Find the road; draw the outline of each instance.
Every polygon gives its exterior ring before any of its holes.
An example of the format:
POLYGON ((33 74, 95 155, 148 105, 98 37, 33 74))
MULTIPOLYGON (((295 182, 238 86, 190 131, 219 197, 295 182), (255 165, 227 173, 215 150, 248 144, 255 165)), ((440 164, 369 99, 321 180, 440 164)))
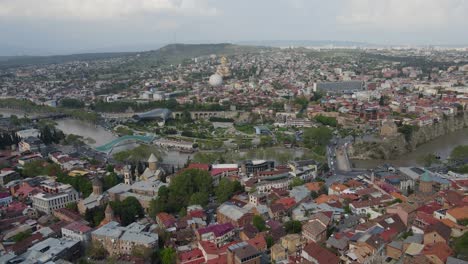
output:
POLYGON ((334 137, 330 142, 330 143, 327 147, 327 159, 330 170, 331 175, 325 178, 327 186, 331 185, 334 182, 344 182, 348 180, 356 177, 368 171, 365 170, 352 169, 346 150, 347 146, 351 143, 352 139, 348 138, 342 139, 343 138, 334 137))

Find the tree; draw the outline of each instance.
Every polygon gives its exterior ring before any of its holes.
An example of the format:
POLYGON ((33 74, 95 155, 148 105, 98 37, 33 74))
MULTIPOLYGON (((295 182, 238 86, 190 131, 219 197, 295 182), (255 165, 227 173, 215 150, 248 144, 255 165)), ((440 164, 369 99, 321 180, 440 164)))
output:
POLYGON ((293 220, 286 222, 284 225, 284 227, 287 233, 290 234, 296 233, 300 233, 302 229, 302 223, 300 221, 293 220))
POLYGON ((144 217, 144 210, 141 205, 139 201, 134 197, 131 196, 126 198, 121 202, 122 201, 114 201, 110 203, 111 206, 116 216, 120 218, 122 225, 126 226, 134 222, 138 219, 144 217))
POLYGON ((162 264, 175 264, 176 262, 176 253, 174 249, 172 248, 164 248, 161 252, 161 258, 162 264))
POLYGON ((91 227, 95 227, 99 225, 105 217, 105 216, 104 212, 107 205, 106 203, 105 205, 86 210, 85 215, 84 217, 86 221, 90 223, 91 227))
POLYGON ((103 189, 106 190, 107 190, 118 184, 122 182, 122 179, 118 177, 116 173, 112 172, 105 176, 104 175, 103 182, 103 189))
POLYGON ((106 171, 110 173, 113 173, 114 171, 114 166, 112 164, 108 164, 106 167, 106 171))
POLYGON ((291 185, 289 186, 293 187, 300 186, 304 184, 305 183, 304 180, 300 179, 302 178, 296 177, 291 181, 291 185))
POLYGON ((336 127, 338 123, 337 124, 337 119, 333 117, 328 117, 321 115, 316 115, 314 119, 318 122, 324 125, 327 125, 332 127, 336 127))
POLYGON ((97 260, 101 260, 105 259, 108 255, 108 253, 101 243, 96 241, 92 241, 88 247, 87 250, 86 254, 92 259, 97 260))
POLYGON ((316 128, 308 128, 304 130, 303 138, 304 144, 307 148, 313 148, 317 146, 324 146, 328 144, 332 137, 332 132, 329 128, 325 127, 320 127, 316 128))
POLYGON ((74 108, 74 109, 78 108, 82 108, 85 106, 84 102, 81 101, 77 99, 73 98, 65 98, 60 101, 60 106, 66 108, 74 108))
POLYGON ((272 236, 267 236, 266 239, 267 247, 270 248, 274 245, 274 240, 272 236))
POLYGON ((272 146, 274 142, 273 143, 273 138, 270 136, 261 136, 260 139, 259 147, 267 147, 272 146))
POLYGON ((385 97, 383 96, 381 96, 379 100, 379 104, 380 106, 384 106, 385 104, 385 97))
POLYGON ((32 232, 29 230, 27 231, 19 232, 19 233, 12 237, 13 242, 17 243, 24 240, 25 239, 31 236, 32 232))
POLYGON ((411 140, 413 133, 415 129, 415 127, 411 125, 406 125, 406 124, 399 128, 398 127, 398 132, 402 133, 404 136, 407 142, 409 142, 411 140))
POLYGON ((153 216, 162 211, 166 212, 177 213, 183 208, 193 203, 201 203, 205 206, 208 202, 208 197, 213 194, 212 178, 207 171, 196 169, 188 169, 177 175, 172 179, 169 188, 161 187, 158 191, 158 198, 151 201, 149 211, 150 215, 153 216))
POLYGON ((209 200, 209 194, 207 193, 198 192, 191 195, 190 200, 189 204, 192 205, 198 205, 205 206, 208 204, 209 200))
POLYGON ((450 157, 450 158, 454 160, 458 160, 463 161, 468 159, 468 145, 464 145, 462 146, 458 146, 452 150, 450 157))
POLYGON ((66 208, 76 212, 78 212, 78 207, 76 202, 72 202, 74 203, 70 203, 66 205, 66 208))
POLYGON ((429 153, 419 157, 418 161, 419 160, 425 167, 430 167, 431 165, 439 162, 439 161, 436 155, 432 153, 429 153))
POLYGON ((221 179, 218 185, 215 190, 215 194, 217 198, 218 203, 223 203, 228 200, 237 192, 241 191, 242 187, 238 181, 231 181, 225 178, 224 178, 222 179, 221 179))
POLYGON ((257 215, 256 214, 253 218, 253 224, 258 230, 258 231, 262 232, 266 230, 266 226, 265 221, 261 216, 257 215))
POLYGON ((459 258, 466 260, 468 260, 468 232, 466 233, 465 233, 460 237, 456 238, 453 245, 454 245, 454 249, 459 258))
POLYGON ((315 191, 311 191, 310 196, 311 194, 312 199, 315 199, 319 196, 317 192, 315 191))

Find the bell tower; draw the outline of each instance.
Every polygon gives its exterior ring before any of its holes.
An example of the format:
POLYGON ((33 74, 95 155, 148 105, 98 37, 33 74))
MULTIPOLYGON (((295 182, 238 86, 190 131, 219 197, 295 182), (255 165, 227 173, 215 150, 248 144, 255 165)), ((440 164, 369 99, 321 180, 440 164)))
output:
POLYGON ((131 168, 130 165, 127 165, 124 170, 124 183, 128 185, 131 185, 133 183, 132 174, 131 168))

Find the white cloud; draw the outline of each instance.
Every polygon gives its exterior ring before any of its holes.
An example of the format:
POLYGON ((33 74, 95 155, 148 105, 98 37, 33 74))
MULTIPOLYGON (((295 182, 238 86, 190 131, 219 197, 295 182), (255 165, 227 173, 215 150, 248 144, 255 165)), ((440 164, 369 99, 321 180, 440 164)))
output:
POLYGON ((212 16, 218 13, 217 9, 208 5, 207 0, 0 0, 0 18, 12 18, 16 17, 23 18, 52 18, 65 19, 94 20, 145 15, 172 14, 188 16, 212 16))
POLYGON ((452 26, 456 26, 468 24, 465 17, 468 12, 468 1, 462 0, 344 0, 342 11, 337 17, 337 21, 343 25, 359 29, 372 29, 391 30, 408 32, 421 30, 428 31, 435 29, 438 30, 452 26))

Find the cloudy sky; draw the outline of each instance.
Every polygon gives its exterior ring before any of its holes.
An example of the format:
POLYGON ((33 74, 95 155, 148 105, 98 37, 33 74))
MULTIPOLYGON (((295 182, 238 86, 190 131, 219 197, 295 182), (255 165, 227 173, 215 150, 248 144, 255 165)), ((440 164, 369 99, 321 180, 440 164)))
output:
POLYGON ((14 52, 21 50, 48 53, 60 53, 128 49, 149 48, 158 44, 177 42, 197 43, 214 42, 232 42, 274 40, 324 40, 355 41, 379 44, 468 44, 468 0, 462 0, 210 0, 0 0, 0 50, 14 52))

